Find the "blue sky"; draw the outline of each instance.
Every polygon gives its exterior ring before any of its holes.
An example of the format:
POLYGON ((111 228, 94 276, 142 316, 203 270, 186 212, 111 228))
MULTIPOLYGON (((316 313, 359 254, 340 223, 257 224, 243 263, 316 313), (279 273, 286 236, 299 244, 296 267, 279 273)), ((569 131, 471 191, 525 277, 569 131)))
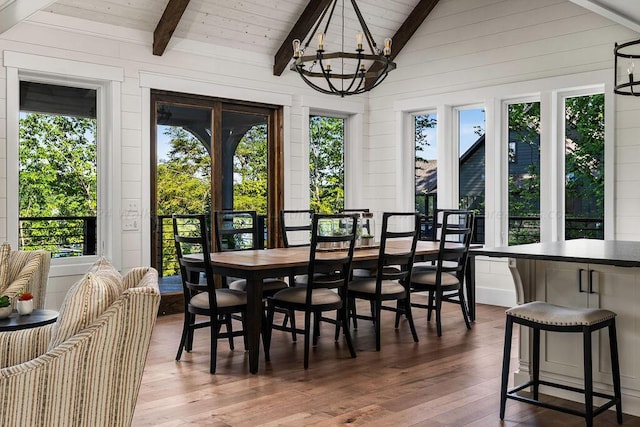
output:
MULTIPOLYGON (((485 123, 485 116, 484 109, 480 108, 459 110, 459 117, 460 127, 459 131, 460 135, 460 155, 464 154, 468 149, 478 138, 478 136, 475 132, 474 126, 480 126, 483 130, 486 128, 485 123)), ((424 151, 422 157, 426 159, 437 159, 437 147, 436 132, 437 128, 426 129, 427 138, 431 145, 424 151)), ((437 119, 434 113, 433 117, 437 119)))

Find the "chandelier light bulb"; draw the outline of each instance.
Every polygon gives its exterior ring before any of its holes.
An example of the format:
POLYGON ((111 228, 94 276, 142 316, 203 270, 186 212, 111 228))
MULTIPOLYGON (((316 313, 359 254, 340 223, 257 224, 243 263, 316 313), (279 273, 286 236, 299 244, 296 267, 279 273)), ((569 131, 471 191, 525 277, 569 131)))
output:
POLYGON ((386 38, 384 41, 384 48, 383 52, 384 56, 390 56, 391 54, 391 46, 392 42, 391 38, 386 38))
POLYGON ((318 49, 319 51, 324 50, 324 43, 323 45, 324 39, 324 34, 322 33, 318 33, 317 37, 318 41, 318 49))
POLYGON ((360 32, 356 34, 357 49, 359 51, 363 49, 363 33, 360 32))
POLYGON ((300 57, 300 45, 301 43, 299 39, 294 39, 293 42, 293 58, 297 59, 298 58, 300 57))

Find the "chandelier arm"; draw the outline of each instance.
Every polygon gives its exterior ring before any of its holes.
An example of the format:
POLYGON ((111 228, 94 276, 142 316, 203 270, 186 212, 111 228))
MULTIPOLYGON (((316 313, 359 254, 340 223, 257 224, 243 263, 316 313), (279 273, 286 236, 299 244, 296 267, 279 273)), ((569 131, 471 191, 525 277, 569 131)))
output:
MULTIPOLYGON (((318 19, 315 26, 312 31, 308 33, 308 38, 306 43, 304 46, 305 50, 310 45, 311 41, 316 33, 323 20, 332 3, 334 9, 336 4, 337 0, 333 0, 333 2, 328 5, 327 6, 323 11, 321 15, 318 19)), ((326 28, 325 30, 325 35, 326 33, 326 28)), ((330 17, 329 20, 330 22, 330 17)))
MULTIPOLYGON (((333 0, 331 7, 331 11, 327 20, 326 23, 324 30, 324 34, 326 35, 328 31, 329 25, 333 16, 337 4, 337 0, 333 0)), ((328 6, 327 9, 326 8, 325 13, 329 8, 328 6)), ((323 16, 324 18, 324 13, 323 16)))
POLYGON ((370 48, 373 54, 377 54, 377 47, 375 42, 367 25, 355 0, 351 0, 351 2, 359 22, 364 32, 365 37, 370 48))
POLYGON ((354 91, 357 91, 360 87, 362 84, 363 79, 364 81, 364 73, 359 72, 360 65, 362 61, 362 60, 359 56, 358 59, 358 63, 356 64, 356 68, 352 78, 351 82, 346 90, 347 92, 351 92, 353 86, 358 78, 359 77, 360 77, 360 81, 358 85, 354 91))
POLYGON ((322 61, 322 55, 319 53, 317 56, 322 74, 322 75, 326 81, 331 91, 331 92, 328 93, 342 93, 341 91, 336 88, 333 84, 331 80, 331 73, 326 71, 322 61))
POLYGON ((317 91, 326 94, 333 94, 335 93, 331 91, 323 88, 315 84, 302 73, 298 70, 299 74, 305 83, 317 91))

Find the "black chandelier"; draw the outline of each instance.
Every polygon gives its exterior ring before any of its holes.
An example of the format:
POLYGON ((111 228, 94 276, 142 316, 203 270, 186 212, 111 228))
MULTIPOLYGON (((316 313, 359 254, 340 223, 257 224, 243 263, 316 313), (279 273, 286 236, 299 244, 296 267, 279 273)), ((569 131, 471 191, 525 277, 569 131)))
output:
POLYGON ((367 26, 355 0, 350 0, 361 29, 355 36, 355 52, 345 52, 345 9, 344 0, 341 0, 342 15, 341 20, 341 51, 329 52, 325 51, 325 39, 337 5, 338 0, 332 0, 322 12, 303 48, 299 39, 293 40, 293 63, 290 70, 297 71, 305 83, 321 93, 338 95, 342 97, 360 94, 375 88, 387 77, 388 73, 396 68, 396 64, 391 60, 391 38, 385 39, 383 50, 378 48, 367 26), (312 40, 317 33, 317 48, 314 55, 304 55, 312 40), (365 53, 363 42, 365 39, 370 52, 365 53), (318 28, 325 23, 323 32, 318 32, 318 28))
POLYGON ((640 39, 629 42, 620 44, 616 43, 614 50, 615 59, 614 64, 614 93, 622 95, 640 96, 640 80, 634 80, 634 60, 640 60, 640 39), (624 69, 626 64, 626 72, 619 73, 619 59, 620 57, 621 68, 624 69), (624 77, 619 80, 617 76, 622 73, 624 77))

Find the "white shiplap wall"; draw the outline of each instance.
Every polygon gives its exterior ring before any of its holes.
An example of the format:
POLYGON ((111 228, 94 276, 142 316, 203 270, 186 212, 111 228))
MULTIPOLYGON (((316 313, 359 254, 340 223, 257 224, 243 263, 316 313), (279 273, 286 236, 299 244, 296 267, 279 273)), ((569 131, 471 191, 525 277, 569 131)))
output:
MULTIPOLYGON (((637 34, 565 0, 441 0, 397 59, 398 68, 386 82, 369 95, 345 100, 332 98, 323 100, 287 71, 280 77, 272 76, 272 53, 262 53, 174 37, 162 58, 151 55, 151 31, 145 27, 126 28, 43 11, 0 36, 0 49, 121 67, 125 76, 121 86, 121 176, 113 182, 122 206, 131 200, 139 202, 141 221, 148 212, 148 89, 142 81, 179 81, 185 91, 244 99, 254 97, 261 101, 289 99, 285 112, 286 208, 306 208, 308 201, 307 135, 306 114, 310 111, 331 108, 351 114, 357 113, 364 123, 350 170, 354 181, 349 196, 356 204, 378 211, 410 208, 412 189, 402 188, 398 168, 412 170, 413 164, 398 164, 405 142, 398 131, 403 116, 393 107, 399 102, 443 93, 610 68, 613 42, 636 38, 637 34)), ((619 98, 616 118, 617 142, 616 209, 617 237, 640 240, 640 232, 632 226, 638 218, 640 199, 634 190, 640 185, 640 156, 635 154, 640 144, 640 128, 634 119, 640 108, 640 101, 619 98)), ((6 238, 6 74, 3 66, 0 70, 0 239, 6 238)), ((503 265, 487 263, 478 267, 480 294, 495 302, 505 302, 504 294, 512 291, 503 265), (496 277, 503 281, 496 285, 496 277)), ((148 262, 148 240, 143 223, 139 231, 119 231, 122 249, 122 270, 148 262)), ((75 278, 62 274, 51 279, 54 294, 47 305, 55 307, 75 278)), ((59 10, 83 6, 86 2, 62 1, 59 10)), ((413 2, 397 1, 404 8, 411 9, 413 2)), ((155 0, 146 0, 149 7, 159 3, 155 0)))
MULTIPOLYGON (((412 148, 404 141, 398 141, 402 134, 397 105, 412 105, 416 111, 459 102, 464 105, 465 94, 478 93, 483 88, 510 85, 517 96, 532 93, 530 88, 519 90, 519 82, 552 78, 560 76, 604 70, 613 70, 613 43, 637 38, 638 34, 570 2, 562 0, 542 0, 534 2, 523 0, 441 0, 398 57, 398 68, 385 83, 370 94, 370 115, 368 147, 369 171, 365 192, 368 197, 368 205, 377 210, 397 201, 402 185, 396 179, 400 156, 407 155, 396 147, 403 142, 405 150, 412 148)), ((639 150, 640 128, 637 124, 640 100, 617 97, 615 152, 615 208, 616 238, 640 240, 640 228, 635 226, 639 218, 640 198, 634 189, 640 185, 639 150)), ((511 279, 504 260, 478 260, 477 265, 478 301, 508 305, 515 303, 511 279)), ((488 153, 499 142, 499 132, 487 132, 488 153)), ((480 99, 469 98, 466 102, 473 103, 490 99, 486 95, 480 99)), ((412 198, 401 200, 404 208, 410 208, 412 198)))

